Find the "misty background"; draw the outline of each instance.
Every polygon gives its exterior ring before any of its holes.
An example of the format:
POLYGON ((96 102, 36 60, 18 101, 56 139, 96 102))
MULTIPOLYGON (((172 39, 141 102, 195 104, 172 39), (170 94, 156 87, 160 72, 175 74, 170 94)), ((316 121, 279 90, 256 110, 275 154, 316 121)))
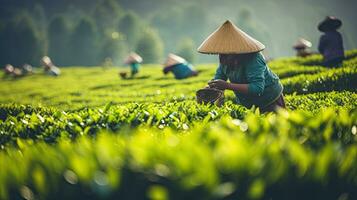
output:
POLYGON ((316 51, 319 38, 321 34, 317 29, 317 24, 328 15, 335 15, 343 21, 343 25, 340 31, 343 36, 345 49, 357 48, 357 40, 356 12, 357 1, 353 0, 227 0, 92 0, 0 0, 0 66, 10 63, 17 66, 27 63, 38 67, 41 56, 49 55, 57 66, 93 65, 100 65, 105 64, 122 65, 124 57, 131 51, 135 51, 142 55, 145 63, 162 63, 169 52, 176 53, 194 63, 217 62, 217 56, 197 54, 196 49, 204 39, 227 19, 231 20, 240 28, 266 45, 265 54, 271 58, 295 55, 292 46, 300 36, 313 42, 312 50, 316 51))

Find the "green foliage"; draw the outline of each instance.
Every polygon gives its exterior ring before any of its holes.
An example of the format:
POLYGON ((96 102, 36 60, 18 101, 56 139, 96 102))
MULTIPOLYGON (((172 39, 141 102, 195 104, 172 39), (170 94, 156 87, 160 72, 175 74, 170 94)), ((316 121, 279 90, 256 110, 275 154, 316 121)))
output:
POLYGON ((20 149, 9 149, 0 153, 0 161, 4 164, 0 173, 0 181, 2 189, 1 198, 13 199, 18 196, 32 195, 47 199, 107 198, 118 199, 144 199, 150 196, 166 196, 172 199, 235 199, 239 198, 250 199, 311 199, 310 189, 314 189, 314 198, 323 199, 333 199, 341 195, 341 192, 347 193, 353 200, 356 196, 357 163, 355 158, 357 154, 357 137, 351 130, 356 129, 355 122, 357 118, 356 112, 328 109, 316 115, 305 112, 281 112, 276 115, 269 115, 264 118, 255 114, 249 114, 244 121, 225 117, 217 123, 198 125, 192 130, 179 135, 170 129, 159 130, 144 127, 134 131, 126 131, 116 135, 102 133, 94 140, 84 136, 72 143, 65 139, 59 141, 58 145, 49 145, 42 142, 34 144, 21 140, 17 140, 20 149))
POLYGON ((353 66, 349 68, 347 67, 343 68, 333 69, 323 72, 317 74, 309 75, 302 74, 291 78, 284 79, 282 82, 284 86, 284 92, 288 94, 295 93, 300 93, 298 94, 315 92, 332 91, 330 90, 338 91, 345 90, 356 91, 357 79, 357 67, 353 66))
POLYGON ((0 33, 1 48, 0 61, 0 65, 4 65, 10 63, 16 66, 22 65, 28 63, 36 66, 39 62, 40 57, 44 54, 44 45, 41 41, 40 35, 36 28, 35 23, 31 16, 27 12, 23 12, 15 17, 11 21, 6 22, 0 33))
POLYGON ((102 30, 110 29, 116 26, 116 25, 122 16, 123 16, 124 12, 120 5, 119 5, 117 1, 113 0, 98 0, 94 8, 92 15, 91 15, 95 21, 97 26, 102 30))
POLYGON ((49 44, 48 55, 52 58, 53 62, 60 66, 63 66, 70 65, 71 61, 71 57, 72 57, 70 49, 71 48, 70 43, 71 30, 70 29, 68 19, 64 16, 55 16, 51 21, 48 27, 48 36, 49 44))
POLYGON ((163 43, 160 38, 156 30, 150 29, 146 29, 143 33, 141 38, 139 40, 137 45, 136 50, 143 58, 143 62, 146 63, 155 63, 160 62, 160 59, 162 59, 163 53, 163 47, 164 49, 163 43))
POLYGON ((324 67, 318 66, 305 66, 299 65, 293 66, 295 65, 290 65, 286 66, 286 65, 279 67, 275 65, 274 64, 272 68, 274 72, 274 73, 278 74, 280 79, 284 79, 290 77, 291 77, 302 74, 306 75, 311 74, 316 74, 320 72, 328 70, 324 67))
POLYGON ((138 15, 133 12, 127 12, 119 22, 119 31, 123 33, 128 44, 128 45, 132 46, 131 47, 133 51, 138 41, 141 36, 141 29, 143 25, 140 23, 140 19, 138 15))
POLYGON ((62 112, 57 110, 52 110, 40 107, 8 105, 4 105, 0 107, 0 119, 2 122, 0 126, 0 141, 0 145, 15 144, 18 138, 29 139, 36 141, 41 140, 51 143, 56 141, 61 138, 70 138, 74 139, 82 135, 95 135, 99 130, 106 129, 112 131, 117 131, 123 128, 131 127, 132 128, 142 125, 154 126, 160 129, 168 127, 180 130, 187 130, 196 123, 204 121, 206 122, 218 119, 222 116, 229 115, 233 117, 242 119, 247 111, 246 108, 229 103, 225 104, 225 106, 220 108, 207 105, 199 105, 191 101, 189 102, 159 104, 150 104, 152 103, 142 104, 132 103, 120 106, 112 106, 109 104, 104 108, 90 109, 88 108, 77 111, 62 112))
POLYGON ((74 65, 98 65, 97 53, 98 41, 98 35, 97 28, 95 24, 92 19, 88 17, 83 17, 79 22, 72 33, 70 43, 72 59, 71 63, 74 65))
POLYGON ((121 33, 117 32, 109 32, 103 40, 100 52, 100 59, 101 61, 105 61, 106 59, 110 59, 112 63, 116 65, 117 66, 122 64, 127 52, 127 47, 125 42, 124 37, 121 33))
POLYGON ((188 62, 193 63, 195 61, 196 53, 197 55, 196 48, 196 47, 192 39, 188 38, 183 38, 178 45, 178 47, 177 54, 182 57, 186 59, 188 62))
POLYGON ((234 93, 227 91, 223 107, 196 104, 194 91, 205 86, 215 72, 216 64, 196 66, 201 72, 199 76, 183 80, 175 80, 172 75, 164 77, 159 65, 145 65, 137 78, 123 80, 118 78, 117 69, 111 68, 105 71, 98 67, 89 68, 75 67, 63 69, 61 76, 55 78, 37 74, 14 80, 3 78, 0 83, 0 107, 0 199, 144 199, 344 199, 357 199, 357 167, 357 112, 356 73, 357 59, 355 51, 348 51, 343 67, 334 69, 307 65, 308 58, 275 60, 269 64, 272 70, 280 76, 285 89, 286 110, 280 110, 276 113, 262 114, 253 108, 248 109, 234 103, 234 93))
POLYGON ((305 110, 315 112, 321 109, 329 107, 338 108, 355 109, 357 108, 357 93, 353 92, 344 91, 342 92, 322 92, 303 95, 285 95, 285 99, 287 104, 287 107, 293 110, 297 109, 301 110, 305 110))

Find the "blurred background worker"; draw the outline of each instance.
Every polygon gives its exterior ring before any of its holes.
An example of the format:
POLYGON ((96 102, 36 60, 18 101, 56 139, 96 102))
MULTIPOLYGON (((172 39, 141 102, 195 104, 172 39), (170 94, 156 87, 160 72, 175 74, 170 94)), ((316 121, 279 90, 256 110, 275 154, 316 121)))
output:
POLYGON ((59 76, 61 72, 59 68, 54 65, 51 60, 48 56, 44 56, 41 60, 41 64, 42 64, 44 68, 44 72, 49 75, 55 76, 59 76))
POLYGON ((21 69, 23 75, 28 75, 33 74, 33 70, 32 66, 28 64, 24 64, 21 69))
POLYGON ((10 64, 7 64, 4 69, 4 76, 7 77, 11 77, 16 78, 20 77, 24 75, 21 69, 14 67, 10 64))
POLYGON ((189 63, 183 58, 174 54, 170 53, 167 58, 166 62, 164 63, 164 67, 163 72, 165 75, 171 72, 173 73, 176 79, 184 79, 190 77, 199 75, 198 74, 198 73, 190 63, 189 63))
POLYGON ((296 56, 299 57, 305 57, 313 54, 312 53, 309 49, 310 47, 311 49, 312 44, 311 42, 303 38, 300 38, 293 47, 296 51, 296 56))
POLYGON ((5 76, 8 76, 12 74, 14 70, 14 68, 11 64, 7 64, 4 68, 4 72, 5 76))
POLYGON ((318 28, 318 30, 324 33, 320 38, 318 49, 321 54, 322 54, 324 58, 323 61, 323 65, 327 67, 337 67, 342 65, 342 62, 344 58, 344 50, 342 37, 340 33, 336 30, 342 26, 342 21, 332 16, 327 16, 323 21, 319 23, 318 28))
MULTIPOLYGON (((131 77, 134 77, 138 72, 139 74, 140 65, 143 61, 142 57, 136 53, 135 52, 131 52, 125 60, 124 62, 125 64, 130 66, 131 70, 131 77)), ((120 72, 120 75, 124 78, 126 78, 122 76, 125 74, 126 77, 126 73, 120 72)))

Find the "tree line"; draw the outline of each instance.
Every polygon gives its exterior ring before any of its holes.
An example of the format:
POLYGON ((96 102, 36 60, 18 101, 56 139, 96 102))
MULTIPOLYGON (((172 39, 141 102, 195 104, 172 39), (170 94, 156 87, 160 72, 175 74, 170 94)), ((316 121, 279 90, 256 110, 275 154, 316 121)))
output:
MULTIPOLYGON (((140 7, 131 10, 127 7, 128 2, 116 0, 99 0, 77 1, 45 1, 37 0, 35 4, 13 3, 20 0, 14 0, 2 5, 0 9, 0 38, 1 44, 0 67, 6 64, 21 65, 25 63, 37 66, 41 57, 47 54, 58 66, 89 65, 100 65, 109 61, 115 65, 122 65, 123 58, 132 51, 139 53, 143 58, 145 63, 162 63, 167 53, 176 53, 191 62, 199 61, 212 62, 215 57, 200 55, 196 52, 197 47, 210 32, 220 25, 221 20, 212 21, 209 10, 199 2, 174 2, 176 3, 162 2, 154 5, 156 10, 149 6, 146 12, 140 7)), ((233 21, 241 28, 268 46, 272 49, 271 36, 268 32, 256 18, 252 10, 243 6, 238 8, 234 15, 233 21)))
MULTIPOLYGON (((89 13, 81 12, 76 13, 69 9, 65 12, 53 14, 48 20, 42 6, 38 5, 30 9, 29 8, 13 11, 10 17, 6 17, 0 16, 0 34, 1 48, 0 61, 1 67, 9 63, 18 66, 26 63, 37 66, 41 57, 47 54, 59 66, 87 65, 85 66, 99 65, 108 60, 115 65, 122 65, 123 58, 131 51, 136 51, 143 57, 145 63, 155 63, 162 62, 164 54, 164 43, 158 29, 152 25, 133 11, 125 10, 114 0, 100 0, 89 13)), ((194 44, 191 38, 183 38, 178 47, 177 51, 182 53, 190 61, 194 60, 194 44)))

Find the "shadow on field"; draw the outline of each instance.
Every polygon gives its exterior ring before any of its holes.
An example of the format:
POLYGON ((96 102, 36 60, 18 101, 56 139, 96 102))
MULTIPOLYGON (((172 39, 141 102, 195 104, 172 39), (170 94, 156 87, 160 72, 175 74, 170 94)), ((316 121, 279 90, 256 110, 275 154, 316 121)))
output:
POLYGON ((155 80, 168 80, 173 78, 171 77, 161 77, 154 79, 155 80))
POLYGON ((124 79, 122 80, 130 80, 143 79, 147 79, 151 77, 150 75, 145 75, 145 76, 131 77, 124 79))
POLYGON ((116 84, 104 84, 106 85, 101 85, 89 88, 91 90, 98 90, 102 89, 109 88, 116 86, 116 84))

